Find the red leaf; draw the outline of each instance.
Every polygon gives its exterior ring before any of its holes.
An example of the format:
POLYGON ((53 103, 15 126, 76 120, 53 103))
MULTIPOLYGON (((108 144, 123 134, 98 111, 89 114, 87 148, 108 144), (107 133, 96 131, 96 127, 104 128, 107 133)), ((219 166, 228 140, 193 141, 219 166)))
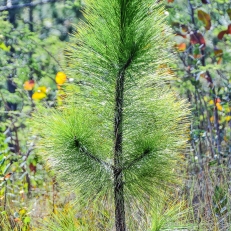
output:
POLYGON ((221 31, 218 35, 218 39, 220 39, 220 40, 225 36, 223 35, 227 34, 227 30, 223 31, 221 31))
POLYGON ((35 174, 36 170, 36 166, 34 166, 31 162, 29 166, 29 167, 32 173, 33 171, 35 174))
POLYGON ((218 35, 218 39, 220 39, 221 40, 224 36, 226 34, 231 34, 231 24, 230 24, 227 29, 228 30, 221 31, 218 35))
POLYGON ((230 33, 231 35, 231 24, 229 24, 228 27, 227 31, 229 35, 230 33))
POLYGON ((203 43, 204 47, 206 45, 205 40, 202 34, 197 32, 193 32, 195 33, 191 33, 190 36, 190 43, 194 45, 194 44, 198 44, 202 45, 203 43))
POLYGON ((215 101, 215 103, 221 103, 221 102, 220 98, 216 98, 215 101))
POLYGON ((12 174, 13 173, 9 173, 4 176, 4 180, 9 179, 12 174))

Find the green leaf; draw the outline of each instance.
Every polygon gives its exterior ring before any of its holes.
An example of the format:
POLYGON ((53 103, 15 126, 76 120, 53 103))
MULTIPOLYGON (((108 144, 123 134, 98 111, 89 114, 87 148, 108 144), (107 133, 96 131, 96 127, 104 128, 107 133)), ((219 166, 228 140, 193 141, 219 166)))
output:
POLYGON ((4 50, 5 51, 9 52, 11 48, 9 45, 8 47, 2 42, 0 42, 0 49, 4 50))
POLYGON ((3 174, 4 176, 10 167, 11 165, 11 163, 8 163, 3 172, 3 174))
POLYGON ((228 13, 230 20, 231 18, 231 9, 227 9, 227 15, 228 13))
POLYGON ((29 224, 31 220, 31 218, 27 216, 26 216, 23 221, 24 221, 25 224, 29 224))
POLYGON ((0 166, 2 166, 4 163, 6 158, 4 157, 0 162, 0 166))

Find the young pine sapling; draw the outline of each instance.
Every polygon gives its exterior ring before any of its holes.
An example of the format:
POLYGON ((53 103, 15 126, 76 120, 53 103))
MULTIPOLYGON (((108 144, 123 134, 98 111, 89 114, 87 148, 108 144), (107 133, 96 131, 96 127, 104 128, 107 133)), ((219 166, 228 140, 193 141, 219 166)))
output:
POLYGON ((37 116, 41 133, 40 147, 46 152, 49 162, 53 167, 62 181, 68 183, 71 187, 79 189, 80 194, 85 201, 93 200, 95 201, 104 198, 114 203, 116 231, 124 231, 133 225, 132 230, 144 229, 144 218, 152 208, 152 204, 161 194, 178 181, 177 171, 181 161, 180 153, 187 140, 188 110, 184 100, 180 100, 166 83, 172 77, 168 65, 173 59, 170 49, 170 32, 165 19, 164 8, 161 3, 153 3, 153 0, 87 0, 84 12, 85 21, 81 22, 67 47, 65 72, 71 77, 75 79, 75 86, 69 85, 66 90, 71 93, 63 105, 55 109, 48 110, 41 116, 37 116), (130 221, 133 217, 137 222, 130 221))

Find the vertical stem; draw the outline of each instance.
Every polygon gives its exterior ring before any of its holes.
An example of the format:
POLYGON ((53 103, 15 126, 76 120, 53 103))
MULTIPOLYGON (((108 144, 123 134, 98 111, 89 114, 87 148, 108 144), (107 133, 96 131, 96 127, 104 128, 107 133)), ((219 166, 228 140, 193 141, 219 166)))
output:
MULTIPOLYGON (((114 192, 115 214, 115 221, 116 231, 126 231, 125 213, 124 196, 124 187, 122 166, 123 162, 123 154, 122 150, 123 132, 122 126, 123 120, 123 113, 124 93, 125 71, 129 65, 132 59, 128 59, 127 63, 123 67, 122 65, 116 80, 115 105, 115 109, 114 114, 115 112, 114 123, 114 139, 115 137, 114 146, 114 192)), ((120 40, 121 46, 124 44, 125 26, 125 22, 126 0, 121 0, 120 5, 121 3, 120 14, 120 40)), ((122 58, 119 63, 121 64, 123 63, 122 58)), ((123 48, 121 47, 121 51, 123 48)))
POLYGON ((190 13, 191 20, 195 27, 195 22, 194 13, 194 9, 192 5, 190 0, 188 0, 188 2, 190 13))
POLYGON ((20 151, 20 147, 18 135, 18 132, 17 128, 13 122, 13 130, 15 133, 15 153, 19 155, 21 154, 20 151))
POLYGON ((27 189, 28 190, 27 194, 28 198, 31 198, 32 196, 31 186, 31 182, 28 172, 26 175, 27 189))
MULTIPOLYGON (((32 33, 33 31, 33 7, 29 7, 29 29, 32 33)), ((32 3, 32 0, 29 2, 32 3)))
MULTIPOLYGON (((201 140, 200 133, 199 135, 199 142, 198 149, 199 147, 198 158, 200 167, 203 171, 204 168, 203 163, 203 159, 202 155, 203 153, 201 140)), ((196 107, 195 114, 195 115, 198 119, 200 114, 200 109, 198 103, 197 87, 195 85, 195 91, 194 98, 196 107)), ((201 130, 201 127, 199 123, 197 126, 198 131, 199 130, 201 130)))
POLYGON ((7 195, 7 180, 5 186, 4 199, 4 205, 3 210, 6 211, 7 195))
POLYGON ((200 104, 200 108, 203 110, 201 114, 203 118, 203 121, 205 121, 204 113, 203 113, 205 110, 207 117, 207 128, 204 127, 206 126, 202 126, 203 129, 206 130, 206 137, 209 143, 210 152, 213 159, 215 154, 214 152, 211 139, 213 139, 212 130, 212 128, 209 116, 209 112, 208 112, 206 104, 203 98, 203 97, 200 96, 200 93, 197 88, 196 90, 196 94, 197 93, 200 104), (208 137, 207 132, 208 129, 210 133, 210 137, 208 137))
POLYGON ((117 78, 116 87, 115 105, 114 132, 115 139, 114 154, 114 191, 115 213, 115 221, 116 231, 126 231, 125 217, 124 194, 124 186, 123 179, 122 164, 123 160, 122 151, 122 140, 123 132, 122 128, 123 114, 123 99, 124 87, 125 73, 125 69, 123 68, 119 73, 117 78))
POLYGON ((52 190, 53 196, 52 200, 53 206, 53 213, 55 213, 55 204, 56 190, 56 179, 54 176, 52 179, 52 190))
POLYGON ((216 131, 216 139, 217 143, 218 159, 218 163, 221 164, 221 140, 219 124, 219 120, 218 111, 216 103, 216 95, 215 95, 216 93, 214 89, 213 88, 214 100, 214 124, 216 131))
MULTIPOLYGON (((30 177, 28 173, 26 174, 27 190, 28 190, 27 194, 28 198, 31 198, 32 196, 32 189, 30 177)), ((33 31, 33 7, 29 7, 29 29, 32 33, 33 31)), ((33 79, 32 74, 32 70, 31 66, 32 62, 32 53, 30 50, 29 55, 29 61, 30 73, 30 77, 31 81, 33 79)), ((32 111, 34 107, 34 104, 32 100, 32 91, 29 91, 30 99, 31 97, 31 101, 32 111)), ((32 3, 32 0, 29 2, 32 3)), ((26 172, 26 169, 25 170, 26 172)))

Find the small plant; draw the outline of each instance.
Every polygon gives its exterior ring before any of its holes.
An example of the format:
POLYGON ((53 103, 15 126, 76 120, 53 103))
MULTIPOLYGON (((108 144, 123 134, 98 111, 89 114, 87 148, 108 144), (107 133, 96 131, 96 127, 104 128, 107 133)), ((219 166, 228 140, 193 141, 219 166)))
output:
POLYGON ((76 216, 77 213, 73 207, 68 207, 67 204, 63 211, 56 211, 56 212, 51 214, 51 216, 42 218, 44 219, 39 223, 41 223, 39 228, 35 229, 37 231, 54 231, 52 230, 61 231, 75 231, 79 229, 81 225, 76 216))
POLYGON ((78 230, 85 231, 105 230, 109 230, 110 225, 111 225, 109 221, 110 219, 109 215, 104 209, 100 208, 95 204, 93 206, 81 208, 73 204, 68 203, 62 208, 58 209, 53 213, 47 216, 40 220, 38 224, 34 226, 35 231, 74 231, 78 230))
POLYGON ((80 24, 66 51, 67 61, 66 73, 75 79, 75 86, 69 86, 69 96, 64 105, 56 109, 45 110, 44 114, 37 116, 38 126, 41 133, 40 150, 47 159, 49 164, 57 171, 59 178, 73 188, 79 188, 80 202, 95 202, 102 200, 105 208, 114 201, 113 206, 116 231, 126 231, 130 226, 132 230, 143 230, 149 226, 150 216, 155 201, 160 200, 163 192, 166 194, 175 183, 179 183, 178 171, 182 158, 180 154, 187 141, 188 110, 184 100, 180 100, 166 83, 172 76, 167 64, 172 61, 172 56, 169 51, 170 45, 169 39, 170 33, 165 21, 164 7, 159 3, 153 4, 153 0, 101 0, 97 1, 87 0, 84 14, 86 21, 80 24))
POLYGON ((189 223, 188 219, 189 221, 190 210, 183 201, 174 201, 173 198, 164 199, 166 200, 155 204, 152 216, 152 227, 149 231, 161 231, 166 230, 170 231, 177 230, 177 231, 184 230, 188 230, 192 231, 194 230, 198 230, 195 224, 189 223))
POLYGON ((0 213, 0 231, 26 231, 30 230, 30 218, 31 217, 27 216, 26 211, 25 209, 22 209, 18 212, 13 213, 15 214, 7 213, 4 211, 0 213))

